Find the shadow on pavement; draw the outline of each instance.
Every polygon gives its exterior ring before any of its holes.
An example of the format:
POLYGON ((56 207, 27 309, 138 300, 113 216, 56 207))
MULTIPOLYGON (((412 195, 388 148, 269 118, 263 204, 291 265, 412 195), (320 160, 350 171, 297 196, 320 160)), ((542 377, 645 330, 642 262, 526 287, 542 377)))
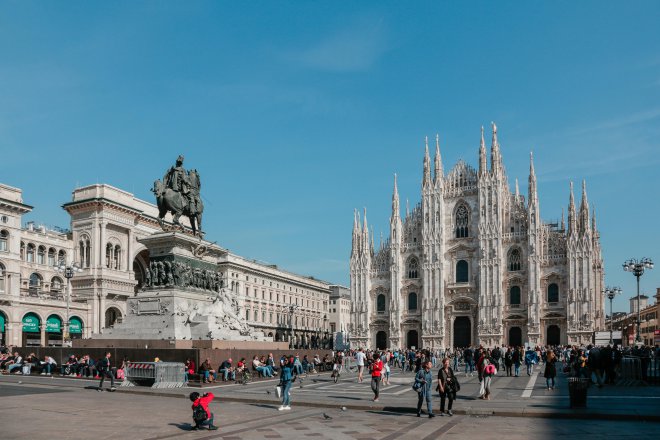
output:
POLYGON ((175 426, 181 430, 186 431, 192 431, 192 425, 189 423, 170 423, 167 425, 174 426, 175 426))

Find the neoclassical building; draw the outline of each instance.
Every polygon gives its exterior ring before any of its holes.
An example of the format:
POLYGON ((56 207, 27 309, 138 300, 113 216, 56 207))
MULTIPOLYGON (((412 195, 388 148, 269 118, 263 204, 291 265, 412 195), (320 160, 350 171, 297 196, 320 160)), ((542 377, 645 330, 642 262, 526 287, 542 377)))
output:
MULTIPOLYGON (((0 343, 17 346, 36 346, 61 345, 66 321, 66 278, 53 267, 61 261, 78 264, 82 269, 71 278, 71 295, 68 314, 71 338, 88 338, 122 321, 126 314, 126 300, 140 289, 149 263, 149 252, 139 240, 160 230, 157 207, 123 190, 102 183, 75 189, 69 202, 62 205, 71 217, 70 228, 54 230, 23 221, 23 216, 31 211, 33 207, 24 203, 21 189, 0 184, 0 343)), ((329 335, 328 314, 330 283, 279 269, 275 266, 246 258, 227 251, 218 263, 218 271, 227 285, 236 295, 245 318, 252 327, 277 341, 290 341, 292 346, 322 345, 333 338, 329 335)))
POLYGON ((602 292, 603 282, 603 263, 595 215, 591 215, 584 181, 579 209, 575 205, 572 182, 570 186, 567 223, 562 212, 560 222, 542 222, 533 160, 531 155, 527 199, 519 193, 517 179, 514 192, 510 190, 497 136, 497 127, 493 124, 489 161, 482 127, 478 170, 460 160, 449 173, 444 174, 438 139, 432 168, 427 141, 423 165, 421 202, 401 219, 398 189, 395 174, 389 237, 376 248, 366 219, 366 209, 362 220, 356 210, 353 230, 350 266, 351 316, 351 341, 357 345, 375 347, 424 347, 429 348, 502 345, 587 343, 591 341, 593 331, 602 328, 604 320, 602 292))

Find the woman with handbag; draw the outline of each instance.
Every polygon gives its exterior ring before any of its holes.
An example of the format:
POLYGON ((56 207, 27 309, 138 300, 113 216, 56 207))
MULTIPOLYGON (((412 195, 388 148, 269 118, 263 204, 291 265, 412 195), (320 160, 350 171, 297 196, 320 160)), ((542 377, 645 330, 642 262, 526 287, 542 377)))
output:
POLYGON ((432 410, 432 394, 431 390, 432 382, 432 375, 430 371, 432 366, 432 361, 426 361, 420 366, 422 367, 416 374, 414 388, 418 394, 417 413, 417 417, 421 417, 421 408, 425 399, 426 401, 428 417, 431 418, 436 417, 432 410))
POLYGON ((447 411, 446 414, 453 417, 452 408, 453 402, 456 398, 456 392, 460 389, 457 380, 451 367, 449 367, 449 358, 444 358, 442 362, 442 367, 438 373, 438 385, 437 390, 439 391, 441 399, 440 412, 441 417, 445 415, 445 403, 447 399, 448 401, 447 411))

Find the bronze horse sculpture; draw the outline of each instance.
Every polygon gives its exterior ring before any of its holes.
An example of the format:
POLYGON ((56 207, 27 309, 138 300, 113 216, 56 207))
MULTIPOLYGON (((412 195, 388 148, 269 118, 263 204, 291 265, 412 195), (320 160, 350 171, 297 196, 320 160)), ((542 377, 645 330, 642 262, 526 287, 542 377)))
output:
POLYGON ((181 215, 188 217, 190 222, 191 228, 194 235, 202 235, 201 226, 202 222, 203 204, 200 198, 199 193, 200 183, 198 174, 195 170, 191 170, 188 174, 188 178, 190 185, 190 200, 183 194, 168 187, 159 179, 156 180, 151 191, 155 194, 159 211, 158 220, 160 225, 164 230, 164 224, 163 219, 169 211, 173 217, 172 223, 182 229, 186 229, 179 221, 181 215))

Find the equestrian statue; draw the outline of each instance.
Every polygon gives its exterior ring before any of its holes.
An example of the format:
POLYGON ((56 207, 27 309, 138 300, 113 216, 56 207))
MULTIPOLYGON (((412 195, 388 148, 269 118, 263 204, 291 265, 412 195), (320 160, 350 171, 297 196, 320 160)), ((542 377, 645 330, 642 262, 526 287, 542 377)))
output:
POLYGON ((186 171, 183 165, 184 157, 180 155, 176 161, 176 165, 172 167, 167 171, 162 180, 156 180, 151 191, 155 193, 159 213, 158 220, 161 227, 165 230, 163 219, 168 212, 172 213, 173 219, 173 224, 184 229, 179 220, 182 215, 188 217, 194 235, 202 236, 203 234, 201 227, 202 221, 203 205, 200 195, 201 182, 197 170, 186 171))

